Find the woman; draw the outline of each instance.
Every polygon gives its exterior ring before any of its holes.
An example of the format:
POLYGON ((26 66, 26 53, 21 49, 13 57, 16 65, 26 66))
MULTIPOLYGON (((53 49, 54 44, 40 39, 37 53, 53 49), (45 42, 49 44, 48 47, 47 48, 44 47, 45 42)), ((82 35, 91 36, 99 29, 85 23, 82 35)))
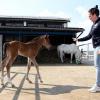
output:
POLYGON ((91 92, 96 92, 100 91, 100 25, 99 10, 97 4, 96 7, 92 8, 88 11, 89 13, 89 18, 93 23, 92 27, 91 28, 90 33, 86 36, 82 38, 78 39, 77 38, 73 38, 74 41, 84 41, 88 40, 92 38, 92 42, 94 50, 94 65, 96 68, 96 83, 88 90, 91 92))

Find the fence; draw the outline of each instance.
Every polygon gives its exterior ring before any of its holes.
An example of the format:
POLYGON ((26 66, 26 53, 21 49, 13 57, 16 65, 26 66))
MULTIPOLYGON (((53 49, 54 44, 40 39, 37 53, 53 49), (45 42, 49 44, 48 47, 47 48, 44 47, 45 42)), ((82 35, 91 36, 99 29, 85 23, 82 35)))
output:
POLYGON ((82 57, 82 63, 88 63, 93 64, 94 54, 92 49, 91 51, 91 43, 87 43, 87 44, 78 45, 81 50, 82 54, 83 52, 82 57), (84 50, 84 48, 85 48, 85 49, 84 50))

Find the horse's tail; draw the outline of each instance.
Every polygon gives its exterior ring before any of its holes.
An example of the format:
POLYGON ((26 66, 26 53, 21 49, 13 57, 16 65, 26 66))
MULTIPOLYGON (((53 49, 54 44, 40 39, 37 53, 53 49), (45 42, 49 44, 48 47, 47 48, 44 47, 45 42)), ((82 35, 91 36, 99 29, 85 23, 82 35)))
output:
POLYGON ((6 51, 9 45, 9 42, 5 42, 3 45, 3 58, 7 57, 6 56, 6 51))

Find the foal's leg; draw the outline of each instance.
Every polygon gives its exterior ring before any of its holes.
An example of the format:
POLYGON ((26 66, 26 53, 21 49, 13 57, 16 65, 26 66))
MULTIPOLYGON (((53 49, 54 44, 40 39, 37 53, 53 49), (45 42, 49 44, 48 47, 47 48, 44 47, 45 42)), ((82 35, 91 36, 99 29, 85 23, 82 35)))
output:
POLYGON ((33 63, 36 68, 38 76, 38 78, 39 78, 41 83, 43 83, 41 76, 40 77, 39 67, 35 59, 36 58, 32 59, 31 59, 33 63))
POLYGON ((1 72, 2 70, 1 79, 1 85, 4 85, 4 67, 2 67, 1 72))
POLYGON ((32 83, 32 81, 28 79, 30 78, 28 77, 31 66, 31 61, 28 57, 28 63, 27 64, 28 68, 27 69, 26 80, 30 82, 28 83, 32 83))
POLYGON ((4 69, 8 62, 8 57, 6 57, 1 63, 1 85, 4 85, 4 69))
POLYGON ((15 87, 11 80, 10 75, 10 69, 16 57, 12 57, 14 58, 9 58, 9 61, 6 67, 7 71, 8 83, 11 84, 12 87, 15 87))

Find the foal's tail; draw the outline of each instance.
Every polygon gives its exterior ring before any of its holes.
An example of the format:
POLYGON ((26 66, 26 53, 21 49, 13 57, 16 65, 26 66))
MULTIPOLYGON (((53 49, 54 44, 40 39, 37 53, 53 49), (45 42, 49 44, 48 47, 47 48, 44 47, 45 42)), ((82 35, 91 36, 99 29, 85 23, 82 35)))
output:
MULTIPOLYGON (((9 44, 9 42, 7 42, 3 44, 2 54, 2 58, 3 60, 6 56, 6 50, 9 44)), ((3 61, 1 59, 0 64, 0 72, 2 69, 2 63, 3 61)))
POLYGON ((7 57, 6 56, 6 52, 8 45, 9 47, 9 42, 5 42, 3 45, 3 58, 7 57))

